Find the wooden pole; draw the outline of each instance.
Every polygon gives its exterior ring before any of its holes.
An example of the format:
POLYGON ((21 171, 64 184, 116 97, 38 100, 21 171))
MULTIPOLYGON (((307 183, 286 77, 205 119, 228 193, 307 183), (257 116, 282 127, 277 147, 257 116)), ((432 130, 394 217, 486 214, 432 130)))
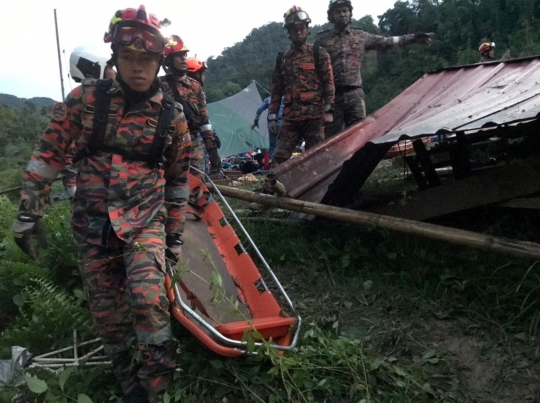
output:
MULTIPOLYGON (((15 187, 3 190, 0 190, 0 195, 3 195, 11 192, 18 191, 22 190, 22 186, 19 186, 15 187)), ((62 179, 62 177, 59 177, 55 179, 51 182, 55 182, 58 181, 62 179)))
POLYGON ((366 226, 371 228, 378 227, 394 231, 447 242, 453 244, 515 257, 540 260, 540 244, 503 238, 416 221, 331 206, 288 198, 278 198, 274 196, 256 193, 229 187, 216 185, 217 189, 225 196, 283 209, 355 224, 366 226))
POLYGON ((63 73, 62 69, 61 56, 59 41, 59 39, 57 17, 56 9, 54 9, 54 15, 55 25, 56 35, 57 49, 59 66, 60 78, 62 97, 62 101, 64 101, 65 97, 64 86, 63 73))
POLYGON ((20 191, 22 188, 22 186, 17 186, 19 187, 9 188, 11 189, 2 190, 0 191, 0 195, 3 195, 12 192, 16 191, 20 191))

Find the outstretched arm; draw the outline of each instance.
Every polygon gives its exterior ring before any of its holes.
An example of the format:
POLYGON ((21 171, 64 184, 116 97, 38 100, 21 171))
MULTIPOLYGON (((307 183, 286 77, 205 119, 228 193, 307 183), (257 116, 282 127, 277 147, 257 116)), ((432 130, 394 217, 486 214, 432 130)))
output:
POLYGON ((366 33, 365 50, 382 50, 402 48, 416 43, 424 45, 429 45, 435 34, 432 33, 409 34, 401 36, 387 37, 366 33))

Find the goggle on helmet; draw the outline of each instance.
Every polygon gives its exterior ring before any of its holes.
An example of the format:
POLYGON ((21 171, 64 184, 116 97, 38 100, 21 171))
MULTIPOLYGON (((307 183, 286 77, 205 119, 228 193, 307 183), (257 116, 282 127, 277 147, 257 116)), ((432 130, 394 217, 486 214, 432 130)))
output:
POLYGON ((105 33, 104 40, 107 43, 112 43, 139 51, 144 51, 152 53, 162 53, 165 46, 165 41, 160 31, 162 27, 171 24, 168 20, 161 21, 153 14, 148 14, 142 4, 138 9, 129 8, 117 11, 111 20, 108 32, 105 33))
POLYGON ((182 52, 189 52, 189 50, 185 45, 185 44, 182 40, 178 35, 171 35, 168 42, 165 46, 164 51, 164 56, 166 57, 172 54, 182 52))
POLYGON ((308 25, 311 23, 311 19, 309 17, 308 13, 304 11, 301 7, 294 6, 284 14, 284 27, 287 28, 292 25, 299 23, 304 23, 308 25))

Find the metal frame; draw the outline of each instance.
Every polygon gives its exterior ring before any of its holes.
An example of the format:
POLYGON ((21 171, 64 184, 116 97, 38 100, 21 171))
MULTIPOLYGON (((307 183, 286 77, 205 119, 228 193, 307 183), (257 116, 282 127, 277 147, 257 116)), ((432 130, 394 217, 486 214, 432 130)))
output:
POLYGON ((67 367, 87 366, 97 366, 110 365, 111 362, 109 361, 107 356, 97 354, 103 351, 104 347, 101 343, 101 339, 99 338, 84 342, 79 342, 77 336, 77 332, 74 328, 73 333, 73 346, 68 347, 53 351, 42 355, 31 357, 28 361, 25 367, 30 368, 38 368, 46 370, 50 372, 55 373, 67 367), (79 348, 91 345, 98 343, 98 347, 93 348, 90 352, 82 356, 79 356, 79 348), (69 351, 73 351, 73 358, 53 358, 57 355, 69 351))
MULTIPOLYGON (((215 193, 221 202, 226 206, 231 218, 223 217, 228 226, 231 220, 235 222, 241 230, 246 242, 252 247, 255 253, 279 290, 281 294, 285 299, 294 316, 296 317, 297 321, 296 329, 290 346, 283 346, 275 344, 269 344, 273 348, 282 351, 288 351, 293 350, 297 346, 302 325, 302 319, 296 310, 292 302, 274 273, 247 231, 225 198, 219 191, 209 176, 192 166, 191 169, 204 176, 207 182, 211 184, 215 193)), ((208 323, 199 315, 182 299, 180 289, 178 284, 174 284, 174 289, 176 300, 184 312, 187 312, 190 316, 213 336, 215 340, 219 341, 229 347, 237 348, 244 353, 250 353, 244 350, 247 348, 247 342, 237 341, 224 336, 208 323)), ((174 271, 168 262, 167 269, 171 278, 174 276, 174 271)), ((240 245, 244 253, 249 254, 241 241, 240 245)), ((267 292, 270 292, 263 279, 261 279, 267 292)), ((255 342, 255 346, 259 347, 264 343, 255 342)))

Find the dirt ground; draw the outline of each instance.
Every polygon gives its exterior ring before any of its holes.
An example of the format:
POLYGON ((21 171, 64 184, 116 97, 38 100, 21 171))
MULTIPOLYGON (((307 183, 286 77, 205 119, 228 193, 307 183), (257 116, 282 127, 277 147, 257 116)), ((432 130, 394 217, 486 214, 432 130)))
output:
MULTIPOLYGON (((301 315, 315 321, 339 334, 364 340, 387 360, 404 362, 426 374, 432 388, 452 402, 497 403, 540 402, 540 344, 537 333, 540 314, 528 325, 511 326, 501 320, 496 319, 488 306, 484 316, 481 307, 470 308, 474 302, 464 300, 461 309, 450 309, 436 299, 433 286, 422 289, 423 279, 443 277, 446 269, 452 271, 456 262, 451 260, 452 252, 440 253, 440 244, 420 240, 408 243, 400 238, 391 242, 388 251, 374 253, 370 250, 368 260, 379 259, 381 263, 369 272, 358 266, 358 271, 349 272, 350 278, 342 278, 338 273, 318 267, 315 281, 309 272, 313 267, 304 266, 303 259, 295 266, 285 262, 295 251, 287 250, 284 263, 278 262, 277 273, 300 310, 301 315), (418 276, 419 287, 407 288, 410 284, 385 283, 383 274, 375 274, 376 270, 387 269, 386 257, 411 247, 429 256, 435 256, 430 263, 436 268, 431 273, 422 269, 421 265, 427 263, 410 256, 400 275, 418 276), (380 288, 365 292, 365 276, 371 276, 380 288), (415 302, 419 305, 418 309, 410 309, 415 302), (359 283, 353 276, 364 277, 359 283), (512 334, 508 328, 520 329, 512 334)), ((447 218, 438 224, 461 227, 465 229, 538 242, 537 217, 525 220, 520 212, 505 213, 498 217, 499 211, 487 210, 447 218)), ((387 164, 370 190, 376 191, 390 183, 393 191, 403 186, 403 182, 392 180, 400 174, 387 164)), ((484 265, 488 275, 494 277, 499 265, 497 259, 490 261, 482 257, 477 263, 478 256, 469 250, 463 249, 457 253, 466 255, 471 253, 471 267, 484 265)), ((503 280, 485 286, 495 288, 494 293, 503 295, 505 284, 503 280)), ((508 279, 514 291, 523 274, 513 274, 519 278, 508 279)), ((466 269, 459 272, 463 285, 470 281, 466 269)), ((538 281, 532 286, 530 295, 537 296, 540 277, 536 274, 538 281)), ((297 255, 302 255, 312 245, 299 245, 297 255)), ((462 292, 463 299, 478 297, 475 293, 462 292)), ((389 272, 400 273, 401 268, 398 262, 389 272)), ((481 276, 475 279, 480 290, 484 287, 481 276)), ((280 256, 282 251, 271 251, 270 255, 280 256)), ((340 251, 341 254, 354 255, 354 251, 340 251)), ((304 234, 320 230, 307 229, 304 234)), ((504 311, 507 301, 500 303, 504 311)), ((340 255, 334 254, 332 258, 339 259, 340 255)), ((315 256, 322 251, 312 251, 315 256)), ((488 293, 491 289, 477 291, 488 293)))
POLYGON ((364 340, 388 361, 400 360, 425 373, 428 377, 430 386, 435 390, 440 389, 449 401, 483 403, 514 403, 523 402, 540 403, 540 355, 538 341, 522 333, 508 335, 496 324, 477 322, 454 313, 437 312, 429 316, 423 311, 416 314, 396 312, 386 300, 356 298, 350 295, 351 289, 344 288, 334 295, 317 288, 308 289, 301 284, 297 284, 290 289, 293 300, 301 301, 300 308, 303 315, 316 318, 329 326, 339 321, 339 334, 364 340), (353 307, 343 305, 343 300, 353 301, 353 307))

